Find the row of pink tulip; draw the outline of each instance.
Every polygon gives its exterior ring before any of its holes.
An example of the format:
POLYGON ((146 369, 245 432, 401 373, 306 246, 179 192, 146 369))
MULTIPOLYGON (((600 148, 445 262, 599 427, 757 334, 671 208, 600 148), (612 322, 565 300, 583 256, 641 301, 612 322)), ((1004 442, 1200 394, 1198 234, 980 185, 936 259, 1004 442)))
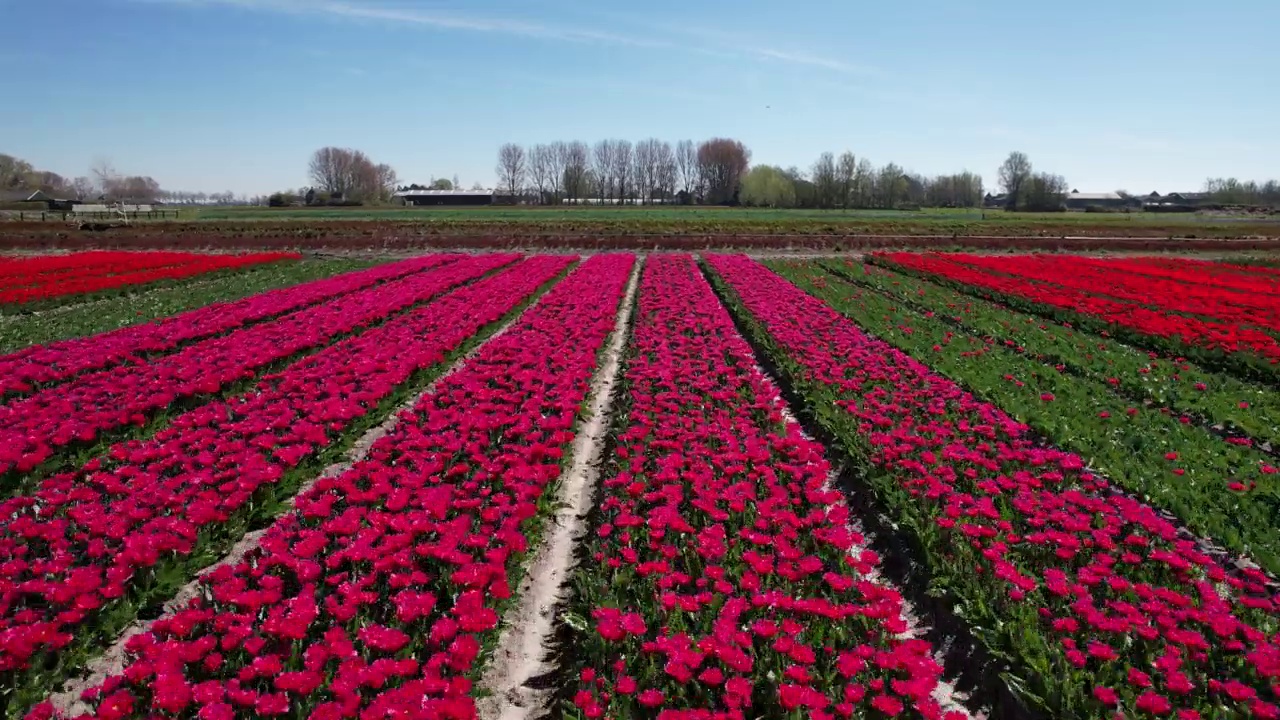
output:
POLYGON ((374 267, 369 269, 275 290, 226 303, 217 303, 152 322, 127 327, 100 334, 29 347, 0 357, 0 397, 29 393, 40 387, 64 381, 81 373, 108 368, 117 364, 139 361, 149 355, 170 351, 184 343, 222 333, 361 289, 455 261, 459 255, 433 255, 374 267))
POLYGON ((1222 566, 1149 504, 1112 491, 1107 481, 1088 472, 1081 457, 1037 442, 1027 427, 891 346, 862 332, 854 323, 754 261, 742 256, 715 256, 709 262, 731 289, 736 307, 824 425, 845 447, 893 521, 923 553, 920 559, 936 586, 945 588, 978 641, 995 657, 1009 659, 1001 675, 1023 702, 1056 718, 1138 717, 1219 718, 1280 718, 1280 600, 1261 571, 1222 566))
MULTIPOLYGON (((634 257, 602 254, 585 262, 515 323, 401 417, 401 423, 373 446, 370 457, 340 476, 324 479, 298 499, 296 510, 280 518, 245 560, 217 569, 203 582, 201 596, 130 642, 124 670, 84 693, 98 718, 187 717, 208 718, 265 717, 450 719, 476 717, 471 681, 482 646, 494 637, 500 605, 511 595, 509 572, 528 547, 527 536, 544 490, 559 474, 578 411, 588 392, 598 352, 609 335, 634 257)), ((28 717, 49 718, 53 708, 42 704, 28 717)))
POLYGON ((215 401, 177 417, 151 440, 123 442, 78 470, 47 478, 35 493, 0 502, 0 670, 12 673, 9 684, 20 689, 6 697, 33 700, 56 685, 41 658, 54 654, 65 672, 130 621, 137 608, 163 598, 196 569, 243 535, 246 523, 262 521, 315 470, 314 463, 356 425, 377 422, 377 414, 410 380, 440 365, 479 330, 496 322, 572 263, 571 256, 534 257, 332 346, 260 381, 252 391, 225 401, 215 401))
POLYGON ((252 378, 262 368, 301 352, 327 345, 336 336, 383 320, 388 316, 515 261, 516 255, 487 255, 461 260, 426 273, 416 273, 389 283, 380 284, 246 328, 191 344, 172 354, 78 376, 73 380, 0 407, 0 475, 16 469, 20 473, 30 472, 67 445, 91 443, 103 433, 130 425, 144 425, 156 413, 193 398, 217 394, 230 384, 252 378))

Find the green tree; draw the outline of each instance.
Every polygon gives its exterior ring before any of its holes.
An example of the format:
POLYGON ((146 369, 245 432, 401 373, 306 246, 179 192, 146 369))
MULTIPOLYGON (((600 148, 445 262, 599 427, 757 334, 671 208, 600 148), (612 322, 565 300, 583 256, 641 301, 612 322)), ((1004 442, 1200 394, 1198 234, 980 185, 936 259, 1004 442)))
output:
POLYGON ((753 168, 743 177, 740 196, 742 204, 751 206, 777 208, 790 208, 795 206, 796 200, 795 185, 793 180, 783 169, 772 166, 762 165, 753 168))

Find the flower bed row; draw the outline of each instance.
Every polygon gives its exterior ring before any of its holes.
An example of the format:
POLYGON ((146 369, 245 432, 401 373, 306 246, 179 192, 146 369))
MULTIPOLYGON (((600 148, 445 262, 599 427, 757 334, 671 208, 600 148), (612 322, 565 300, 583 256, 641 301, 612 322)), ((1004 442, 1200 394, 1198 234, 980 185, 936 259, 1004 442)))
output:
POLYGON ((819 269, 816 279, 806 265, 776 264, 777 271, 857 323, 861 328, 914 357, 926 359, 933 368, 1035 429, 1055 445, 1079 453, 1112 481, 1177 516, 1188 527, 1239 554, 1245 554, 1272 572, 1280 573, 1280 476, 1275 458, 1253 448, 1226 442, 1185 417, 1118 397, 1106 383, 1068 374, 985 337, 972 335, 931 315, 915 312, 896 299, 841 282, 819 269), (829 279, 825 288, 815 284, 829 279))
POLYGON ((744 256, 718 256, 709 260, 729 289, 732 307, 802 395, 819 423, 840 440, 887 514, 916 546, 936 589, 952 600, 978 640, 1008 664, 1001 676, 1024 702, 1054 718, 1141 717, 1280 717, 1280 597, 1272 596, 1260 574, 1218 565, 1150 507, 1109 491, 1105 481, 1086 472, 1079 456, 1033 443, 1026 427, 887 344, 870 337, 827 306, 744 256))
POLYGON ((231 400, 214 402, 180 416, 151 440, 122 443, 77 471, 56 475, 42 482, 37 492, 0 503, 0 670, 14 672, 19 699, 49 691, 55 681, 131 620, 136 610, 166 599, 198 568, 211 563, 252 524, 273 517, 302 480, 385 414, 409 390, 435 373, 478 332, 488 328, 561 273, 573 260, 568 256, 534 257, 328 348, 262 380, 253 390, 231 400), (85 644, 77 653, 65 648, 74 641, 85 644))
POLYGON ((951 260, 948 256, 933 254, 888 253, 871 256, 871 262, 937 279, 962 291, 993 299, 1016 308, 1039 314, 1089 330, 1113 335, 1125 340, 1171 354, 1185 356, 1211 367, 1223 366, 1239 373, 1271 382, 1280 382, 1280 341, 1263 330, 1198 319, 1150 309, 1133 303, 1118 302, 1070 289, 1035 283, 1018 278, 993 274, 951 260))
POLYGON ((612 718, 688 717, 944 717, 934 694, 941 671, 926 641, 899 639, 906 627, 900 595, 864 576, 878 561, 848 526, 849 512, 838 491, 825 487, 829 468, 820 445, 803 437, 796 422, 786 419, 780 394, 755 365, 750 349, 689 256, 655 256, 647 262, 640 288, 622 403, 629 413, 615 420, 614 448, 586 538, 567 614, 570 704, 559 717, 612 718))
POLYGON ((39 276, 30 276, 23 279, 25 286, 0 289, 0 304, 21 304, 73 295, 99 292, 124 286, 190 277, 214 271, 239 268, 262 263, 301 258, 297 253, 257 253, 242 255, 195 255, 189 260, 176 265, 107 274, 52 279, 41 284, 31 284, 24 281, 40 282, 39 276))
MULTIPOLYGON (((293 286, 307 284, 342 274, 364 270, 380 263, 368 258, 339 258, 309 259, 297 262, 263 265, 213 277, 203 277, 134 293, 56 308, 42 314, 38 324, 25 315, 0 315, 0 353, 13 353, 0 356, 0 366, 37 368, 57 375, 57 355, 52 363, 21 361, 23 356, 62 347, 65 353, 68 339, 78 340, 81 347, 96 346, 97 335, 107 339, 123 328, 145 328, 149 325, 172 324, 173 316, 215 304, 221 309, 230 309, 235 301, 293 286)), ((0 389, 7 385, 30 388, 30 383, 8 376, 0 369, 0 389)), ((81 357, 91 364, 101 364, 108 359, 83 353, 81 357)))
POLYGON ((1265 297, 1253 298, 1251 304, 1265 307, 1274 312, 1274 306, 1280 299, 1280 282, 1277 278, 1250 274, 1242 268, 1217 262, 1200 261, 1192 263, 1184 262, 1185 258, 1172 259, 1156 257, 1113 258, 1109 259, 1081 256, 1076 256, 1075 261, 1089 266, 1120 270, 1129 274, 1175 281, 1169 289, 1178 294, 1186 284, 1199 291, 1209 288, 1229 291, 1234 294, 1219 296, 1226 302, 1252 299, 1247 296, 1241 298, 1240 294, 1255 294, 1265 297))
POLYGON ((376 322, 515 261, 516 255, 485 255, 461 260, 428 273, 417 274, 369 288, 256 325, 192 344, 173 354, 80 376, 72 381, 0 406, 0 477, 15 470, 20 474, 30 472, 67 445, 92 443, 102 433, 130 425, 144 426, 153 413, 220 392, 233 382, 251 379, 260 369, 304 351, 326 345, 333 337, 376 322))
POLYGON ((1273 282, 1280 282, 1280 268, 1261 264, 1245 264, 1241 262, 1234 262, 1198 259, 1183 256, 1171 257, 1150 256, 1142 258, 1145 264, 1162 267, 1191 268, 1223 275, 1235 275, 1254 279, 1261 278, 1269 279, 1273 282))
POLYGON ((953 261, 994 273, 1010 275, 1039 284, 1048 284, 1110 299, 1143 305, 1155 310, 1197 316, 1236 325, 1247 325, 1275 330, 1280 327, 1280 297, 1257 292, 1247 293, 1237 292, 1214 285, 1178 281, 1165 277, 1149 277, 1125 259, 1101 259, 1070 255, 1041 255, 989 256, 958 254, 950 257, 953 261))
MULTIPOLYGON (((131 641, 124 671, 88 692, 97 717, 258 717, 473 718, 475 711, 470 685, 483 647, 494 639, 501 603, 510 596, 511 570, 528 546, 545 488, 557 477, 596 364, 596 355, 611 331, 634 257, 602 254, 586 261, 516 322, 402 416, 400 424, 373 446, 370 457, 339 477, 324 479, 297 500, 297 509, 276 521, 244 561, 215 569, 203 583, 203 593, 188 606, 159 620, 150 632, 131 641)), ((47 717, 50 707, 42 706, 31 717, 47 717)))
MULTIPOLYGON (((872 289, 914 309, 928 318, 935 317, 985 340, 1074 375, 1096 381, 1120 396, 1184 416, 1195 417, 1229 435, 1228 443, 1249 447, 1265 442, 1280 448, 1280 431, 1273 419, 1280 416, 1280 396, 1269 386, 1244 381, 1226 373, 1209 371, 1181 358, 1168 358, 1062 324, 1052 323, 919 278, 864 264, 832 261, 822 264, 842 279, 872 289)), ((829 279, 806 272, 817 285, 829 279)), ((768 263, 777 270, 791 265, 768 263)))
MULTIPOLYGON (((203 261, 203 256, 184 256, 178 259, 148 258, 143 262, 136 261, 114 265, 87 266, 37 274, 22 274, 0 277, 0 291, 40 288, 50 288, 97 280, 105 281, 118 276, 125 276, 141 273, 179 268, 203 261)), ((299 259, 299 255, 288 259, 299 259)))
POLYGON ((202 258, 207 256, 192 253, 169 251, 141 252, 92 251, 59 255, 0 258, 0 289, 37 284, 63 278, 89 274, 113 274, 135 270, 178 265, 202 258))
POLYGON ((86 337, 81 337, 28 348, 0 357, 0 396, 28 393, 39 387, 61 382, 82 373, 140 360, 149 355, 173 350, 184 343, 221 334, 265 319, 454 261, 459 255, 430 255, 283 288, 230 302, 209 305, 160 320, 86 337))

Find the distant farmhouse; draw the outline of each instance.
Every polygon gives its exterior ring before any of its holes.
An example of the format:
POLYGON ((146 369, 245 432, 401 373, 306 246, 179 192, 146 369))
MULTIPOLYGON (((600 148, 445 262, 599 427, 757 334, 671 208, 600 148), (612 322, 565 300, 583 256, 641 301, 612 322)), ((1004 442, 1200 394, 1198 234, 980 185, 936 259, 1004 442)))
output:
MULTIPOLYGON (((1075 189, 1065 195, 1063 204, 1066 210, 1073 211, 1104 210, 1142 209, 1155 212, 1192 212, 1212 202, 1210 194, 1203 192, 1175 192, 1164 195, 1154 192, 1144 196, 1128 196, 1113 192, 1099 193, 1085 193, 1075 189)), ((1005 193, 996 194, 986 193, 982 206, 987 209, 997 209, 1006 207, 1008 197, 1005 193)))
POLYGON ((489 205, 502 201, 493 190, 446 190, 424 189, 410 189, 397 192, 393 195, 407 205, 420 206, 444 205, 455 206, 474 206, 489 205))
POLYGON ((1143 198, 1143 208, 1148 211, 1155 212, 1192 212, 1212 202, 1211 194, 1204 192, 1170 193, 1163 196, 1154 191, 1143 198))
POLYGON ((1072 190, 1072 192, 1065 196, 1064 205, 1069 210, 1086 210, 1090 208, 1118 210, 1132 205, 1136 207, 1141 202, 1126 197, 1114 192, 1100 193, 1082 193, 1077 190, 1072 190))

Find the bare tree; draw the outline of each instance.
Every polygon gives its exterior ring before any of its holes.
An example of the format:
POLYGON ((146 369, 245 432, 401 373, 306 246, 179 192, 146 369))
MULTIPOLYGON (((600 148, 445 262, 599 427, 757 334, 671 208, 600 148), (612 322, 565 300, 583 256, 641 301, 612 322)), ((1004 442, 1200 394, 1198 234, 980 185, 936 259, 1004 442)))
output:
POLYGON ((333 147, 325 147, 314 152, 309 165, 309 177, 317 187, 325 192, 336 195, 342 195, 349 191, 352 181, 353 158, 349 150, 333 147))
POLYGON ((633 146, 628 140, 614 140, 613 144, 612 165, 612 176, 616 183, 617 197, 620 204, 626 204, 629 195, 632 191, 631 184, 633 180, 633 146))
POLYGON ((90 168, 91 174, 94 178, 98 187, 106 194, 110 192, 119 175, 111 161, 106 158, 99 157, 94 160, 90 168))
POLYGON ((596 181, 598 198, 603 202, 607 198, 612 198, 612 169, 613 145, 611 140, 600 140, 593 146, 591 158, 591 169, 596 181))
POLYGON ((70 192, 74 199, 85 200, 96 198, 98 194, 96 186, 90 178, 85 176, 81 176, 75 178, 71 183, 70 192))
POLYGON ((29 176, 34 172, 32 165, 28 162, 19 158, 5 154, 0 154, 0 190, 21 189, 27 186, 29 176))
POLYGON ((584 141, 574 141, 566 144, 564 150, 564 176, 563 183, 567 197, 572 201, 578 201, 589 191, 590 172, 590 150, 584 141))
POLYGON ((835 157, 832 152, 823 152, 813 166, 811 172, 811 180, 815 187, 815 198, 817 206, 821 208, 831 208, 835 206, 838 193, 837 171, 835 157))
POLYGON ((1013 151, 999 168, 998 177, 1000 184, 1007 196, 1006 205, 1007 209, 1016 209, 1024 199, 1022 196, 1028 182, 1033 174, 1032 165, 1027 155, 1023 152, 1013 151))
POLYGON ((558 205, 563 197, 563 186, 566 168, 569 158, 569 152, 567 143, 560 141, 555 141, 550 146, 551 167, 550 182, 551 202, 558 205))
POLYGON ((650 138, 636 143, 634 150, 634 179, 635 185, 642 202, 647 203, 652 200, 659 181, 662 141, 655 138, 650 138))
POLYGON ((545 194, 549 189, 554 162, 553 151, 547 144, 536 144, 530 152, 528 164, 530 178, 537 192, 538 197, 537 202, 541 204, 545 201, 545 194))
POLYGON ((675 150, 675 161, 681 190, 686 196, 694 194, 699 176, 698 156, 696 146, 692 140, 682 140, 677 143, 675 150))
POLYGON ((879 208, 892 209, 900 202, 905 199, 907 191, 907 183, 905 174, 902 168, 894 163, 889 163, 880 170, 875 179, 876 197, 876 202, 879 208))
POLYGON ((389 201, 394 195, 399 181, 397 172, 388 164, 383 163, 376 166, 378 181, 379 198, 383 201, 389 201))
POLYGON ((497 172, 500 182, 506 189, 509 196, 515 198, 523 184, 526 173, 526 153, 522 146, 512 143, 508 143, 501 146, 499 150, 499 158, 497 166, 497 172))
POLYGON ((703 142, 697 149, 697 164, 701 181, 706 190, 708 201, 717 204, 731 204, 736 201, 741 179, 748 169, 750 160, 750 152, 741 141, 724 138, 716 138, 703 142))
POLYGON ((846 151, 838 158, 836 172, 836 181, 839 188, 839 205, 846 208, 852 201, 853 185, 857 170, 855 155, 851 151, 846 151))
POLYGON ((659 197, 668 202, 674 194, 677 181, 677 167, 676 158, 671 145, 664 141, 659 143, 655 149, 655 167, 656 171, 655 184, 659 197))
POLYGON ((389 198, 397 181, 394 170, 386 165, 376 165, 362 151, 332 147, 327 147, 318 150, 314 153, 309 164, 310 177, 317 188, 333 196, 355 201, 381 202, 389 198))
POLYGON ((875 169, 871 161, 864 157, 858 161, 854 179, 854 186, 855 206, 864 208, 871 207, 874 201, 875 169))

